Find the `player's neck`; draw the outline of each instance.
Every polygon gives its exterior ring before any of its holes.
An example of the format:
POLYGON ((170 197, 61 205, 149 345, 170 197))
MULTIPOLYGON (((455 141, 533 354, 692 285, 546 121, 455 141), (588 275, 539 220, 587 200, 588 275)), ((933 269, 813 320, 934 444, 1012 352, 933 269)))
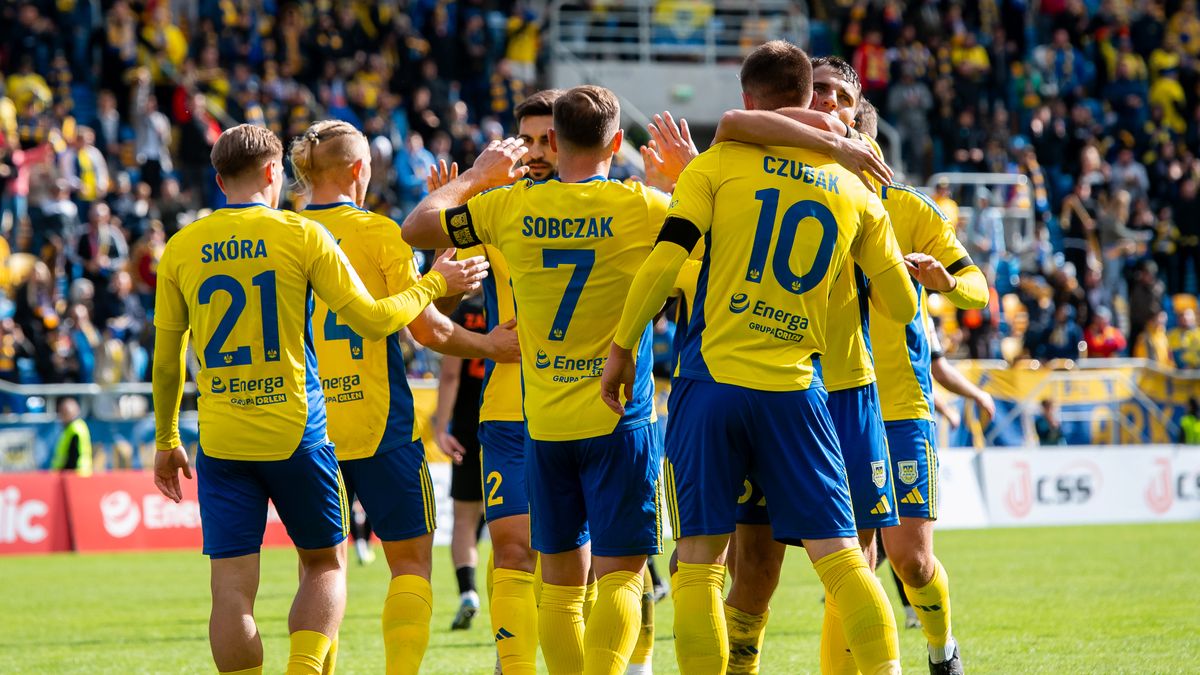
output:
POLYGON ((256 190, 252 188, 239 189, 231 188, 227 186, 225 192, 226 199, 228 204, 250 204, 254 203, 263 204, 272 208, 277 208, 277 201, 273 200, 267 189, 256 190))
POLYGON ((585 181, 596 176, 608 177, 612 159, 610 154, 602 159, 592 156, 583 155, 574 157, 567 157, 560 153, 557 175, 560 182, 569 183, 585 181))
POLYGON ((310 202, 310 205, 319 205, 341 203, 347 203, 359 205, 359 199, 356 197, 352 188, 348 189, 344 186, 330 185, 313 186, 310 202))

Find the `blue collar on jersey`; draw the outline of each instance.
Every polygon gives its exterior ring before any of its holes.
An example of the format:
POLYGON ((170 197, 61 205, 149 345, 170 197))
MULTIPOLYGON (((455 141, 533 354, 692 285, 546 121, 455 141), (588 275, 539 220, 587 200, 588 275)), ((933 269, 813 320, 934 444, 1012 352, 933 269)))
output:
POLYGON ((257 207, 272 208, 261 202, 249 202, 247 203, 228 204, 220 208, 231 209, 237 209, 244 208, 257 207))
POLYGON ((307 210, 322 210, 345 206, 359 210, 366 211, 350 201, 342 201, 340 202, 335 202, 323 204, 310 204, 304 208, 307 210))

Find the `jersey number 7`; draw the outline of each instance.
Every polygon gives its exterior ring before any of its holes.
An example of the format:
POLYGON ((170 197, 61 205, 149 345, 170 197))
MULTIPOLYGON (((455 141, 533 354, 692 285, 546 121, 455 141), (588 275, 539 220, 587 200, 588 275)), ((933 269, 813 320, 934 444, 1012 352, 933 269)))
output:
POLYGON ((575 266, 568 282, 558 309, 555 315, 548 338, 552 341, 564 341, 571 319, 595 262, 595 251, 590 249, 543 249, 543 268, 548 269, 568 265, 575 266))

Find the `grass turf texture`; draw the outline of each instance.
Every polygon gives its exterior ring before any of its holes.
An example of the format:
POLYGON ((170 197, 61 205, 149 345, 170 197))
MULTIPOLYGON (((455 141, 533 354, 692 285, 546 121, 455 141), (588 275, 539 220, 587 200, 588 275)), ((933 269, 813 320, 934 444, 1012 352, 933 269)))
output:
MULTIPOLYGON (((1199 593, 1195 580, 1195 542, 1200 539, 1200 523, 1163 525, 952 531, 938 533, 938 551, 951 577, 955 626, 967 669, 976 673, 1192 672, 1200 649, 1199 593)), ((197 552, 0 557, 0 671, 7 673, 214 673, 207 645, 208 565, 197 552)), ((781 588, 775 597, 763 658, 763 673, 817 672, 821 589, 802 550, 790 550, 781 588)), ((424 673, 491 673, 494 657, 486 606, 469 631, 447 630, 458 603, 447 547, 435 549, 435 605, 430 646, 423 664, 424 673)), ((351 565, 349 606, 341 634, 340 673, 383 673, 379 618, 388 575, 381 553, 373 566, 351 565)), ((286 613, 295 589, 296 557, 288 550, 266 551, 257 614, 264 639, 267 673, 282 672, 287 652, 286 613)), ((671 632, 672 606, 667 599, 657 606, 656 673, 676 672, 671 632)), ((927 673, 925 644, 919 631, 901 629, 904 670, 927 673)), ((890 575, 880 569, 895 603, 890 575)))

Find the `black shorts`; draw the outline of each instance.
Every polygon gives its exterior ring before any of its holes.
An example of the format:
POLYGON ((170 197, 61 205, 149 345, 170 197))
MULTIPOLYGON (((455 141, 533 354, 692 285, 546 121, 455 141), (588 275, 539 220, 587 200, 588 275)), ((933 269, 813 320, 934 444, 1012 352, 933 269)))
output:
POLYGON ((482 473, 480 447, 476 434, 470 431, 462 434, 454 433, 455 438, 462 444, 466 451, 461 465, 456 464, 452 466, 450 493, 451 498, 458 501, 479 502, 483 500, 482 473))

